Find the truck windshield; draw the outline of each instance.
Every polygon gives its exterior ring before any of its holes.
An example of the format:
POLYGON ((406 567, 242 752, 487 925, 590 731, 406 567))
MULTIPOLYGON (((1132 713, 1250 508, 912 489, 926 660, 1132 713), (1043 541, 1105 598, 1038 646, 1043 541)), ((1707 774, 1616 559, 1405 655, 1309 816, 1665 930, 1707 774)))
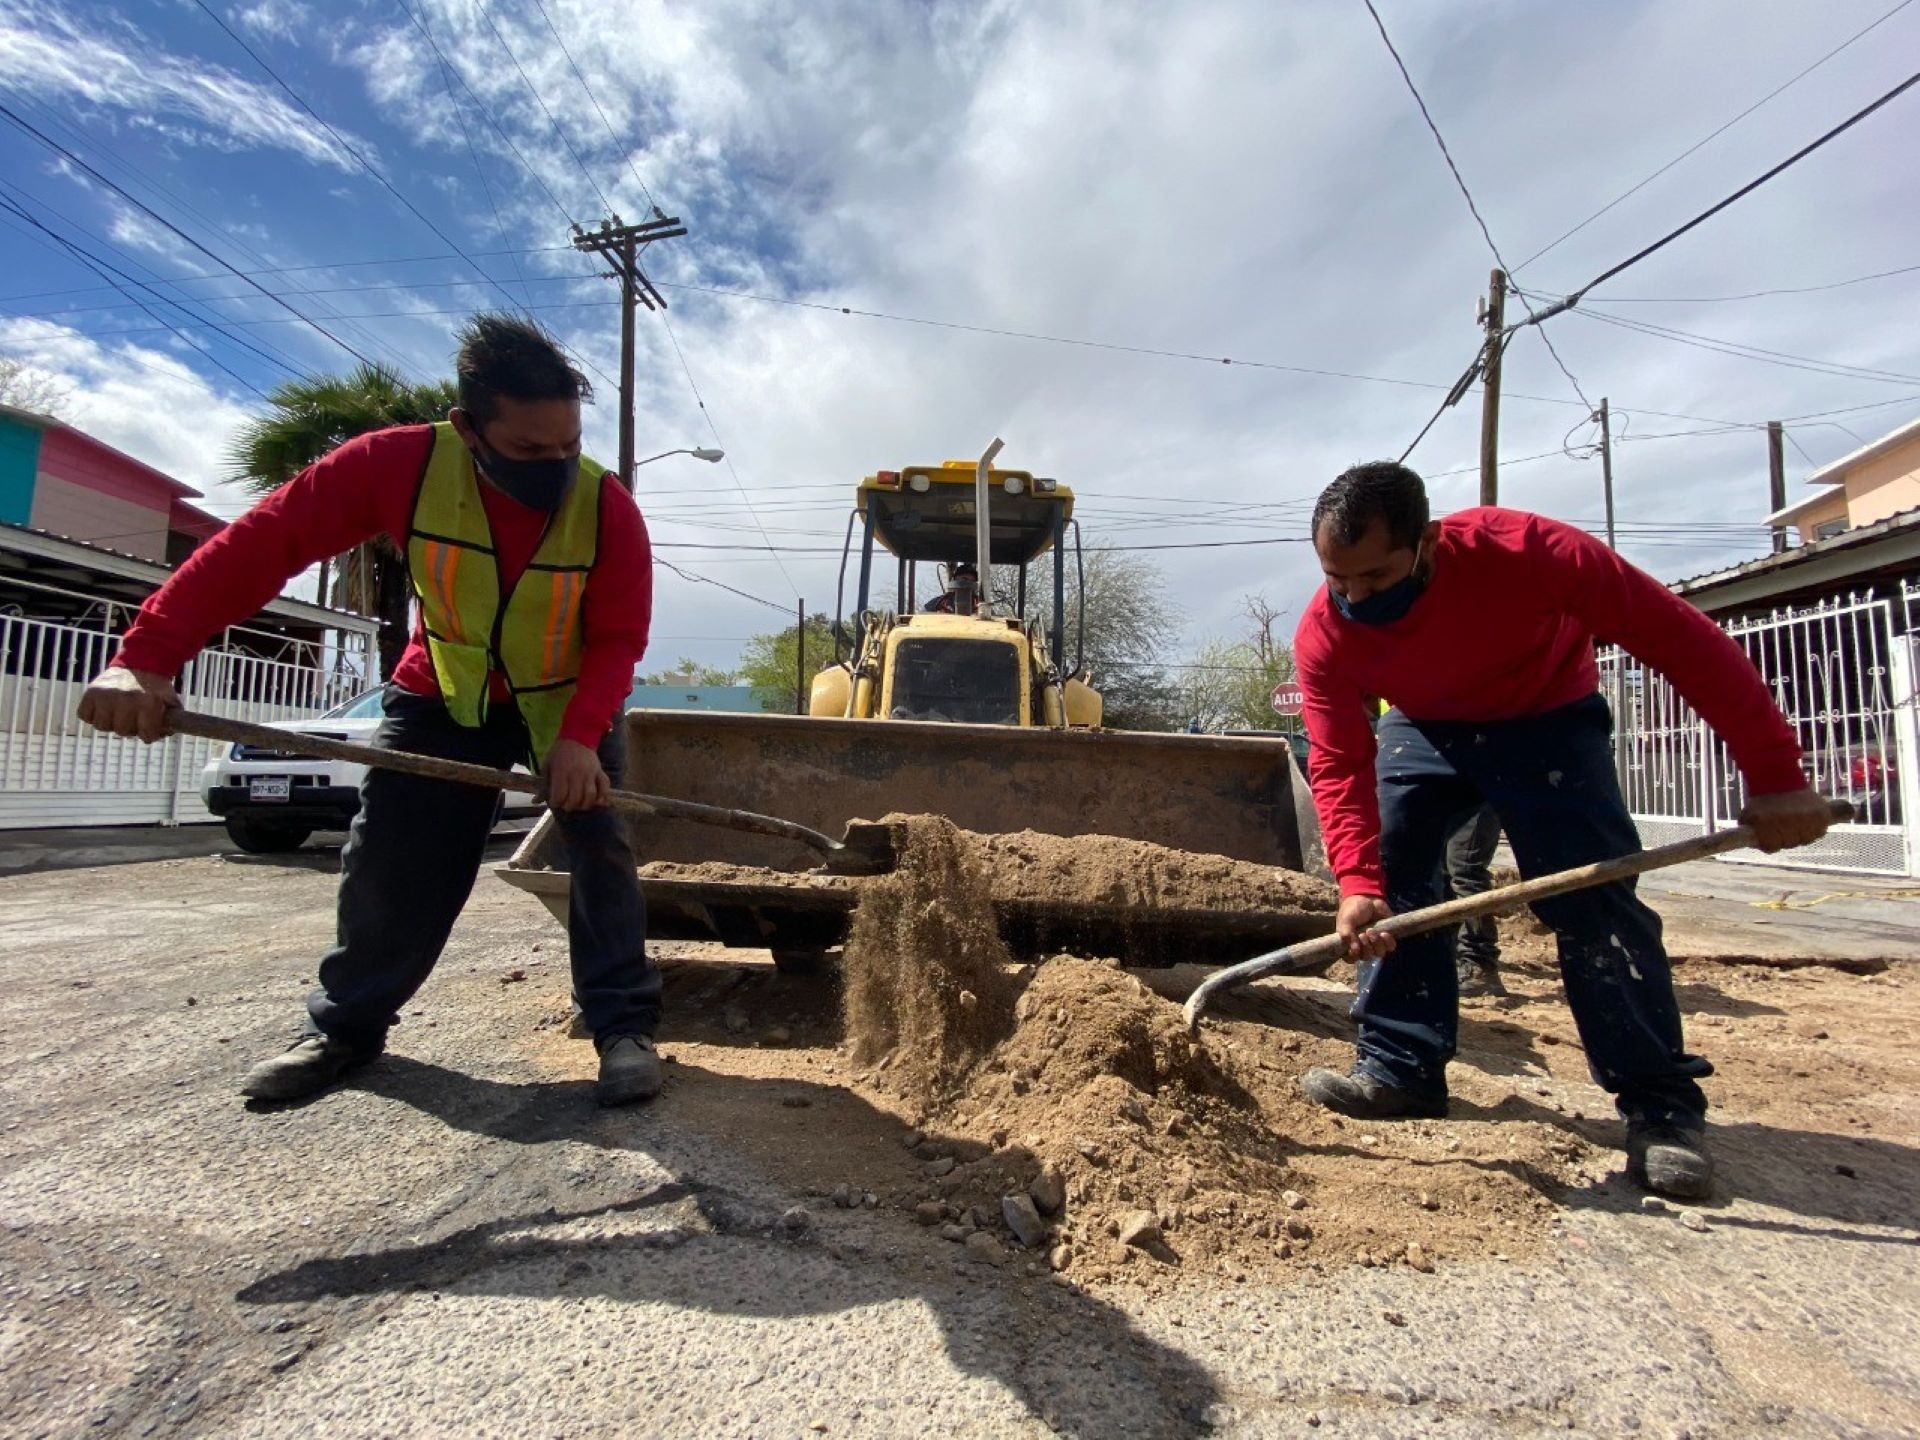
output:
POLYGON ((1009 725, 1019 725, 1020 662, 1016 649, 1009 645, 945 638, 903 639, 896 649, 889 716, 894 719, 1009 725))

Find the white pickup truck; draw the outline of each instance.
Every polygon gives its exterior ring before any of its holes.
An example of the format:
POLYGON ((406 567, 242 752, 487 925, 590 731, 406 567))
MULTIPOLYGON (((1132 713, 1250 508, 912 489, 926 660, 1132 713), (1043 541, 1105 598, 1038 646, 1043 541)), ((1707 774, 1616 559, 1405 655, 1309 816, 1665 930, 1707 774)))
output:
MULTIPOLYGON (((239 849, 253 853, 275 853, 295 850, 317 831, 343 831, 359 810, 359 787, 366 768, 349 762, 306 758, 238 743, 218 747, 201 774, 201 796, 211 813, 224 820, 229 837, 239 849)), ((381 722, 383 691, 376 688, 317 718, 277 724, 272 728, 362 744, 370 743, 381 722)), ((504 797, 494 820, 537 815, 542 807, 523 794, 504 797)))

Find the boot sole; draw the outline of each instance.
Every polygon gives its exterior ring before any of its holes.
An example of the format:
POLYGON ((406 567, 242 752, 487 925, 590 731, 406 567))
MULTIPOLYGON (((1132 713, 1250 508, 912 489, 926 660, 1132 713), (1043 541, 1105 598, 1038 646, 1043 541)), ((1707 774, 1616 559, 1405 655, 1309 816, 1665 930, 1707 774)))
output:
POLYGON ((631 1085, 624 1083, 609 1084, 604 1082, 595 1082, 594 1097, 596 1104, 604 1108, 616 1108, 654 1099, 660 1092, 663 1086, 659 1080, 631 1085))

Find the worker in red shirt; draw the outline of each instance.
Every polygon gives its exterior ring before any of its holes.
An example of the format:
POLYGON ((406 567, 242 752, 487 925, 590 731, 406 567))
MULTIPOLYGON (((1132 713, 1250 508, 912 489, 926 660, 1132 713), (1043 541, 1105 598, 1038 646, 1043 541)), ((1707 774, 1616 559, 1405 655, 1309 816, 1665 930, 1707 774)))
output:
MULTIPOLYGON (((616 719, 647 641, 651 601, 651 553, 642 517, 618 478, 581 454, 581 402, 592 395, 586 380, 545 333, 520 318, 481 314, 462 327, 457 362, 458 405, 443 423, 386 429, 349 440, 297 476, 197 551, 143 607, 109 668, 88 685, 79 714, 99 729, 156 742, 180 703, 173 678, 212 635, 251 616, 308 566, 384 534, 405 552, 420 618, 386 690, 378 746, 502 768, 524 762, 537 768, 571 862, 569 931, 574 997, 599 1046, 598 1101, 615 1106, 656 1095, 662 1079, 653 1041, 660 1007, 660 976, 645 952, 645 908, 625 828, 605 801, 622 759, 616 719)), ((318 1091, 383 1050, 389 1028, 432 971, 477 877, 499 795, 483 788, 370 768, 342 860, 337 943, 322 960, 302 1039, 249 1072, 242 1092, 261 1101, 287 1101, 318 1091)))
MULTIPOLYGON (((1305 609, 1294 643, 1311 744, 1310 779, 1341 898, 1336 929, 1362 964, 1352 1011, 1358 1025, 1357 1060, 1348 1075, 1317 1067, 1301 1080, 1319 1104, 1354 1117, 1441 1116, 1447 1108, 1446 1066, 1456 1049, 1459 996, 1449 931, 1395 940, 1372 927, 1391 914, 1441 902, 1446 841, 1461 821, 1485 802, 1496 812, 1524 877, 1630 854, 1641 848, 1614 771, 1609 708, 1598 693, 1595 642, 1614 643, 1670 679, 1734 753, 1752 797, 1742 817, 1768 852, 1812 842, 1829 827, 1827 804, 1804 780, 1798 740, 1745 655, 1711 621, 1582 531, 1536 515, 1495 508, 1469 509, 1433 523, 1422 479, 1401 464, 1382 461, 1350 468, 1319 496, 1312 539, 1327 582, 1305 609), (1370 728, 1364 698, 1391 694, 1395 708, 1370 728)), ((1704 1139, 1706 1060, 1687 1053, 1659 920, 1625 881, 1540 902, 1532 908, 1557 936, 1563 984, 1596 1080, 1613 1095, 1626 1121, 1630 1173, 1646 1188, 1685 1198, 1707 1194, 1712 1170, 1704 1139)))

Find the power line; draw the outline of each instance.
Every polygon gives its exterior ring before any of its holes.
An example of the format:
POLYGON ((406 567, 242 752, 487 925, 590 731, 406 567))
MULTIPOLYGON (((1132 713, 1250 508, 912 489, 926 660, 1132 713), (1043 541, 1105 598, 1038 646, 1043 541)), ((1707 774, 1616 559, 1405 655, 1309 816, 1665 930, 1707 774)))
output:
MULTIPOLYGON (((214 252, 100 172, 68 148, 39 130, 3 104, 0 104, 0 115, 128 202, 178 238, 240 278, 246 278, 214 252)), ((372 366, 374 362, 313 318, 302 313, 285 298, 250 280, 252 287, 362 363, 372 366)))
MULTIPOLYGON (((768 600, 707 576, 689 572, 669 561, 655 555, 656 562, 684 580, 694 583, 711 585, 735 595, 765 606, 785 614, 789 613, 785 604, 768 600)), ((677 637, 682 638, 703 638, 699 637, 677 637)), ((721 639, 729 637, 711 637, 721 639)), ((660 547, 655 543, 655 549, 660 547)))
MULTIPOLYGON (((79 153, 85 154, 109 173, 116 173, 134 192, 157 196, 155 206, 165 203, 170 214, 191 216, 201 224, 203 233, 222 234, 228 247, 258 264, 271 263, 243 236, 209 214, 190 197, 169 186, 151 171, 129 162, 113 149, 98 142, 59 111, 28 95, 18 96, 22 109, 53 135, 61 137, 79 153)), ((170 283, 150 265, 139 261, 127 246, 97 233, 44 200, 37 201, 41 208, 66 220, 78 232, 125 256, 128 264, 158 286, 170 283)), ((262 341, 277 363, 294 373, 302 373, 308 368, 275 344, 262 341)), ((342 325, 340 330, 359 343, 380 347, 383 342, 352 325, 342 325)), ((320 319, 329 319, 330 305, 319 306, 320 319)), ((86 184, 76 176, 68 176, 78 184, 86 184)))
MULTIPOLYGON (((701 393, 675 333, 663 310, 660 315, 663 328, 671 343, 698 407, 707 426, 723 456, 723 461, 743 499, 751 503, 751 498, 735 467, 731 451, 722 438, 701 393)), ((798 599, 801 593, 782 561, 779 566, 782 575, 798 599)), ((753 518, 764 539, 768 538, 756 510, 753 518)))
MULTIPOLYGON (((110 274, 125 275, 108 263, 92 257, 79 246, 54 232, 28 213, 9 197, 0 197, 0 206, 43 231, 89 269, 105 278, 110 274)), ((170 328, 181 341, 245 388, 263 400, 268 398, 265 392, 212 355, 189 342, 184 334, 145 304, 135 300, 136 304, 157 322, 170 328)), ((132 285, 142 283, 125 276, 132 285)))
POLYGON ((601 106, 594 89, 582 72, 548 12, 542 0, 532 1, 602 121, 615 144, 622 147, 625 162, 650 206, 656 214, 660 213, 658 205, 606 113, 601 106))
POLYGON ((1530 312, 1528 320, 1510 328, 1517 329, 1527 325, 1539 325, 1547 319, 1578 305, 1586 293, 1642 261, 1746 196, 1862 121, 1920 82, 1920 71, 1905 80, 1767 171, 1675 229, 1603 272, 1556 303, 1537 313, 1530 312))
MULTIPOLYGON (((1689 304, 1722 303, 1773 297, 1825 292, 1920 271, 1920 265, 1911 265, 1828 283, 1806 286, 1773 288, 1737 294, 1708 296, 1626 297, 1597 297, 1589 303, 1600 304, 1689 304)), ((1538 292, 1533 292, 1540 298, 1548 298, 1538 292)))
MULTIPOLYGON (((88 268, 114 284, 121 294, 129 296, 129 302, 163 325, 169 325, 183 341, 187 338, 166 319, 155 312, 118 282, 124 281, 145 291, 158 303, 170 306, 215 329, 232 343, 289 374, 296 375, 302 373, 279 355, 272 353, 217 323, 214 315, 197 313, 189 304, 165 295, 153 284, 132 275, 56 232, 25 209, 23 202, 34 198, 17 186, 7 185, 23 199, 7 197, 0 200, 11 213, 48 236, 71 255, 82 259, 88 268)), ((36 202, 57 218, 63 219, 78 232, 104 244, 109 244, 54 208, 42 202, 36 202)), ((229 369, 228 374, 248 388, 255 387, 229 369)), ((221 363, 210 354, 193 347, 217 366, 221 363)))
POLYGON ((1676 166, 1723 133, 1822 66, 1911 4, 1913 0, 1901 0, 1898 4, 1707 135, 1520 263, 1516 269, 1522 269, 1543 256, 1676 166))
POLYGON ((603 211, 611 214, 612 206, 546 103, 543 97, 526 72, 513 48, 501 33, 492 16, 486 0, 475 0, 475 7, 499 45, 507 54, 524 85, 548 120, 550 125, 599 199, 603 211))
MULTIPOLYGON (((1503 271, 1511 274, 1512 267, 1507 265, 1429 109, 1389 34, 1373 0, 1363 0, 1387 49, 1400 73, 1443 157, 1490 251, 1503 271)), ((1543 330, 1542 337, 1555 363, 1568 381, 1582 404, 1590 411, 1594 409, 1578 382, 1543 330)), ((1523 294, 1517 297, 1532 316, 1533 311, 1523 294)), ((1422 437, 1434 422, 1430 420, 1422 432, 1422 437)), ((1407 453, 1419 442, 1417 436, 1407 453)))
POLYGON ((1845 378, 1905 385, 1920 384, 1920 377, 1896 372, 1880 371, 1755 347, 1618 316, 1585 311, 1574 311, 1587 319, 1716 353, 1799 370, 1845 378))
POLYGON ((203 0, 195 0, 195 5, 211 19, 306 113, 322 126, 330 137, 407 210, 494 287, 512 306, 514 298, 479 265, 462 251, 461 247, 403 193, 351 143, 343 136, 274 70, 257 51, 203 0))
POLYGON ((573 215, 547 184, 539 170, 532 166, 490 110, 441 50, 435 38, 405 0, 395 0, 401 11, 421 34, 435 54, 455 77, 526 172, 567 219, 570 225, 575 223, 573 215))

